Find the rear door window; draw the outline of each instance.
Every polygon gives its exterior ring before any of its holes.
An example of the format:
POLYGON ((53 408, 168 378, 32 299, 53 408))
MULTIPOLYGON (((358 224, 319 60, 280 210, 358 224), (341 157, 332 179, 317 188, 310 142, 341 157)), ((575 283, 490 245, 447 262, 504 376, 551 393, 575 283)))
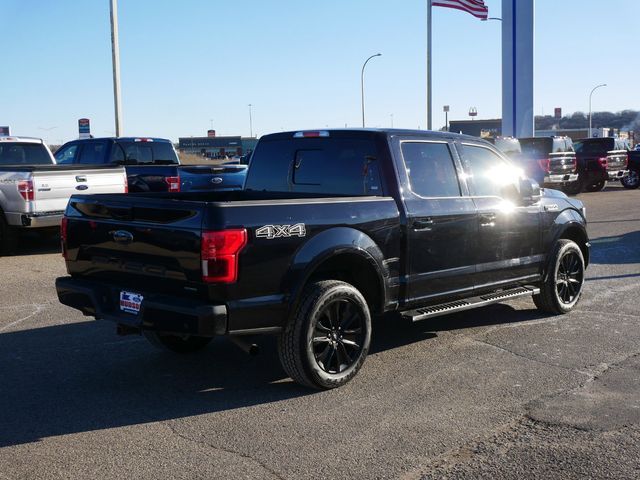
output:
POLYGON ((89 142, 82 144, 79 157, 77 163, 87 165, 97 165, 105 163, 105 154, 107 146, 107 142, 89 142))
POLYGON ((448 143, 442 143, 411 141, 401 143, 402 153, 412 191, 423 197, 459 197, 461 193, 458 177, 448 143))

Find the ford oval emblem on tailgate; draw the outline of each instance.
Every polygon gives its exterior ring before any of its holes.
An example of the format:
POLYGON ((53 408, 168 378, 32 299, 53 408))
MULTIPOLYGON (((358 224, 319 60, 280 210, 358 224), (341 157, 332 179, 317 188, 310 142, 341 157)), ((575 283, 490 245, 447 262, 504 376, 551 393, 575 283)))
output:
POLYGON ((89 187, 86 185, 79 185, 75 187, 77 189, 75 190, 83 191, 88 189, 89 187))
POLYGON ((111 231, 110 234, 111 234, 114 241, 115 242, 121 244, 128 244, 132 242, 134 237, 132 236, 134 235, 129 232, 124 230, 120 230, 116 231, 111 231))

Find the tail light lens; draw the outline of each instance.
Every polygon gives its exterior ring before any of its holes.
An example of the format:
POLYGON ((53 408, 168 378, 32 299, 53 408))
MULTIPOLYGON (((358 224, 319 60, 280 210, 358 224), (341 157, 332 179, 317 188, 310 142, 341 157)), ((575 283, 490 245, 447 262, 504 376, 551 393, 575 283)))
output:
POLYGON ((128 178, 125 174, 124 185, 124 193, 129 193, 128 180, 128 178))
POLYGON ((546 173, 550 173, 550 159, 546 158, 548 159, 540 159, 538 162, 540 166, 541 169, 546 173))
POLYGON ((608 158, 606 157, 601 157, 597 159, 599 163, 603 168, 606 168, 608 164, 608 158))
POLYGON ((18 181, 18 191, 25 201, 34 201, 34 194, 33 183, 30 179, 26 181, 18 181))
POLYGON ((63 217, 61 224, 60 230, 61 244, 62 254, 63 258, 67 259, 67 237, 68 219, 67 217, 63 217))
POLYGON ((168 191, 171 192, 180 192, 180 177, 178 176, 171 176, 169 177, 165 177, 165 181, 168 185, 168 191))
POLYGON ((238 256, 247 243, 247 233, 246 229, 231 229, 222 231, 202 231, 201 248, 202 276, 204 282, 209 283, 233 283, 237 281, 238 275, 238 256))
POLYGON ((627 153, 624 169, 628 168, 630 161, 630 153, 627 153))

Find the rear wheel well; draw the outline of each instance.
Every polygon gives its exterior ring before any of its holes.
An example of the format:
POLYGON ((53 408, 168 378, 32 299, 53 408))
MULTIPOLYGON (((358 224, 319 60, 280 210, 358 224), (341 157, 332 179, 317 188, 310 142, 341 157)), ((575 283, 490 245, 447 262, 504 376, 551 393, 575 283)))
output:
POLYGON ((321 280, 340 280, 349 283, 359 290, 364 297, 372 313, 382 313, 384 305, 384 292, 381 283, 379 273, 370 261, 359 255, 351 253, 344 253, 333 256, 321 263, 312 273, 307 281, 309 283, 321 280))
POLYGON ((573 226, 566 229, 558 239, 566 239, 574 241, 579 247, 583 255, 585 262, 585 267, 589 262, 589 250, 587 246, 588 238, 585 232, 579 227, 573 226))

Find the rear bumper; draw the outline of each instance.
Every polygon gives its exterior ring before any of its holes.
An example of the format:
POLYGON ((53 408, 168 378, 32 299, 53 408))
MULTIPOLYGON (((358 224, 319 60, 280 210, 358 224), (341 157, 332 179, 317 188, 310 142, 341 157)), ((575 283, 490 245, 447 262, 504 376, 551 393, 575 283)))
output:
POLYGON ((627 176, 628 176, 629 172, 628 170, 618 170, 616 171, 607 171, 608 179, 611 180, 618 180, 627 176))
POLYGON ((137 315, 122 312, 119 307, 119 298, 121 287, 100 282, 70 277, 60 277, 55 280, 59 301, 63 304, 81 311, 84 315, 107 320, 134 328, 153 330, 174 334, 208 336, 223 335, 227 333, 228 314, 226 305, 213 305, 191 299, 142 292, 137 292, 144 296, 140 311, 137 315))
POLYGON ((64 215, 63 211, 58 212, 28 213, 7 213, 7 220, 9 225, 27 228, 36 228, 59 227, 64 215))
POLYGON ((578 176, 577 172, 572 174, 550 174, 545 176, 543 181, 544 185, 564 185, 578 181, 578 176))

